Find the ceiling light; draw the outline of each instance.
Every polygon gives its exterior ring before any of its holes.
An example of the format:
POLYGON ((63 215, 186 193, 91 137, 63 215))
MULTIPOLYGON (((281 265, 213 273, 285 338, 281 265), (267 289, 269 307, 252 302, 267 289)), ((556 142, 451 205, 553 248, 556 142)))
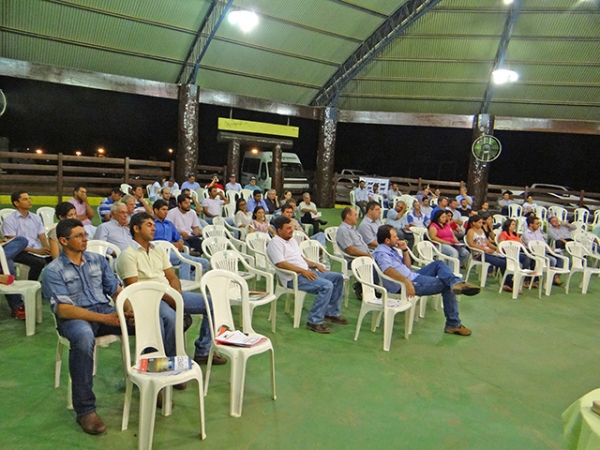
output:
POLYGON ((237 25, 243 32, 247 32, 252 30, 258 23, 258 17, 253 11, 239 10, 229 12, 228 17, 229 22, 233 25, 237 25))
POLYGON ((513 3, 513 0, 503 0, 504 4, 509 5, 513 3))
POLYGON ((495 84, 503 84, 517 81, 519 77, 518 73, 512 70, 504 69, 499 69, 492 72, 493 80, 495 84))

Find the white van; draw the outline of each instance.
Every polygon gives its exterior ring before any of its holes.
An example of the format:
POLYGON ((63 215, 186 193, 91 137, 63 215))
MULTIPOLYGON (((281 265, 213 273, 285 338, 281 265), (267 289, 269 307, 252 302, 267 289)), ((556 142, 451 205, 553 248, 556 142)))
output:
MULTIPOLYGON (((272 188, 272 151, 256 152, 246 151, 242 162, 241 177, 241 183, 243 187, 248 184, 252 176, 256 177, 257 185, 264 191, 272 188)), ((296 154, 287 152, 282 152, 282 168, 284 180, 284 189, 292 191, 294 193, 303 192, 309 190, 308 180, 304 173, 304 169, 300 160, 296 154)))

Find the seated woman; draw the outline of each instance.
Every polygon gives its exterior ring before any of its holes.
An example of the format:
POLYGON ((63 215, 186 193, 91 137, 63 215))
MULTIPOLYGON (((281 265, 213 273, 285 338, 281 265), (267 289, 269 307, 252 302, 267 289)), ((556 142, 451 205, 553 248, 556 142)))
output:
POLYGON ((523 204, 523 215, 525 215, 530 212, 534 212, 534 210, 538 205, 534 201, 531 195, 528 195, 525 202, 523 204))
MULTIPOLYGON (((56 205, 55 210, 55 214, 56 218, 60 221, 64 219, 74 219, 77 217, 75 208, 72 203, 67 202, 63 202, 56 205)), ((56 226, 48 231, 48 239, 50 247, 51 254, 51 258, 54 260, 59 255, 62 250, 62 245, 59 243, 56 232, 56 226)))
MULTIPOLYGON (((516 220, 509 218, 502 224, 502 231, 498 238, 498 242, 508 241, 512 241, 522 243, 521 239, 516 232, 516 220)), ((535 262, 526 255, 524 253, 520 253, 519 258, 520 263, 522 268, 532 270, 535 266, 535 262)), ((527 279, 524 283, 524 287, 527 288, 529 287, 529 282, 527 279)), ((537 283, 534 281, 534 287, 537 287, 537 283)))
POLYGON ((266 214, 264 208, 259 206, 254 211, 252 215, 253 220, 252 222, 250 231, 269 233, 271 236, 275 236, 275 231, 273 227, 266 221, 266 214))
MULTIPOLYGON (((483 229, 484 222, 482 217, 478 215, 470 216, 469 223, 469 227, 466 236, 466 241, 470 248, 477 249, 484 252, 484 261, 499 269, 502 275, 506 269, 506 258, 498 254, 495 244, 490 243, 483 229)), ((506 283, 503 287, 503 290, 508 291, 512 291, 512 276, 507 276, 506 283)), ((477 252, 472 257, 481 261, 481 253, 477 252)))
POLYGON ((326 225, 327 222, 319 219, 320 215, 317 210, 315 203, 311 202, 310 194, 307 192, 303 194, 303 201, 298 204, 298 209, 300 210, 301 216, 300 221, 305 224, 313 224, 313 234, 319 233, 319 225, 326 225))
POLYGON ((448 216, 444 210, 437 210, 434 214, 428 231, 430 239, 434 242, 441 244, 441 252, 445 255, 458 259, 463 266, 469 258, 469 251, 462 247, 448 223, 448 216))
POLYGON ((252 214, 246 211, 247 203, 245 199, 239 198, 236 203, 236 211, 234 217, 234 222, 236 227, 241 228, 246 228, 252 224, 252 214))
POLYGON ((280 200, 280 204, 282 205, 288 202, 292 197, 292 192, 289 190, 285 190, 283 193, 282 199, 280 200))

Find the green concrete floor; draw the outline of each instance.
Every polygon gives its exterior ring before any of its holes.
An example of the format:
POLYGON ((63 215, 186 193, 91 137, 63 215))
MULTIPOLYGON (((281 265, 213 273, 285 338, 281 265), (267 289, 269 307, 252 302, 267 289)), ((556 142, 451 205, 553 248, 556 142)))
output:
MULTIPOLYGON (((397 318, 390 352, 382 352, 382 331, 369 331, 370 315, 365 319, 358 342, 353 339, 360 304, 351 293, 350 306, 342 312, 351 321, 349 326, 333 325, 331 335, 319 335, 303 329, 292 329, 292 317, 284 313, 283 299, 278 302, 277 334, 271 334, 267 307, 255 310, 253 327, 273 340, 276 358, 277 401, 270 400, 268 355, 251 357, 247 372, 243 417, 236 419, 229 417, 229 365, 213 368, 209 392, 205 400, 207 440, 199 441, 197 387, 173 394, 176 404, 171 417, 157 415, 153 448, 256 449, 372 449, 379 448, 432 449, 563 449, 561 414, 576 398, 599 386, 596 362, 599 356, 598 331, 600 280, 593 278, 588 295, 578 293, 576 276, 569 296, 555 286, 551 297, 537 298, 537 292, 525 291, 515 302, 508 293, 498 294, 498 280, 488 278, 488 286, 477 297, 464 297, 459 305, 462 321, 474 332, 470 338, 443 334, 444 314, 429 307, 425 318, 416 324, 410 340, 403 340, 404 324, 402 313, 397 318)), ((68 360, 65 353, 60 388, 53 388, 56 335, 48 305, 44 305, 43 322, 32 337, 25 337, 24 323, 10 318, 7 302, 0 301, 0 388, 4 394, 0 406, 0 447, 4 449, 133 449, 137 447, 138 396, 135 388, 128 431, 120 431, 124 390, 119 344, 99 349, 98 372, 95 378, 98 412, 109 427, 107 434, 96 437, 85 435, 74 420, 74 413, 66 409, 68 360)), ((193 326, 187 333, 187 348, 191 355, 200 320, 196 318, 193 326)), ((324 211, 330 226, 339 223, 339 209, 324 211)))

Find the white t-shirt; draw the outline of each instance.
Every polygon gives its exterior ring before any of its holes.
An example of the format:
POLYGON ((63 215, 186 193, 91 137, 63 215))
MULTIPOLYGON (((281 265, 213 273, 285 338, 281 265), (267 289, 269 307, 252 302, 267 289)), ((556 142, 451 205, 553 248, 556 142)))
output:
POLYGON ((221 198, 217 197, 213 199, 209 198, 204 199, 202 203, 202 206, 208 208, 208 212, 213 216, 221 216, 221 206, 224 202, 221 198))
MULTIPOLYGON (((309 267, 306 261, 302 258, 300 249, 297 241, 293 238, 291 238, 287 241, 276 235, 269 243, 267 246, 267 254, 270 259, 275 265, 284 261, 303 269, 308 269, 309 267)), ((276 271, 281 283, 285 286, 287 286, 288 281, 292 280, 293 276, 276 271)))
POLYGON ((195 212, 191 210, 184 214, 177 208, 172 208, 168 213, 166 219, 172 222, 175 226, 178 232, 191 234, 194 227, 199 227, 199 221, 197 216, 195 212))

